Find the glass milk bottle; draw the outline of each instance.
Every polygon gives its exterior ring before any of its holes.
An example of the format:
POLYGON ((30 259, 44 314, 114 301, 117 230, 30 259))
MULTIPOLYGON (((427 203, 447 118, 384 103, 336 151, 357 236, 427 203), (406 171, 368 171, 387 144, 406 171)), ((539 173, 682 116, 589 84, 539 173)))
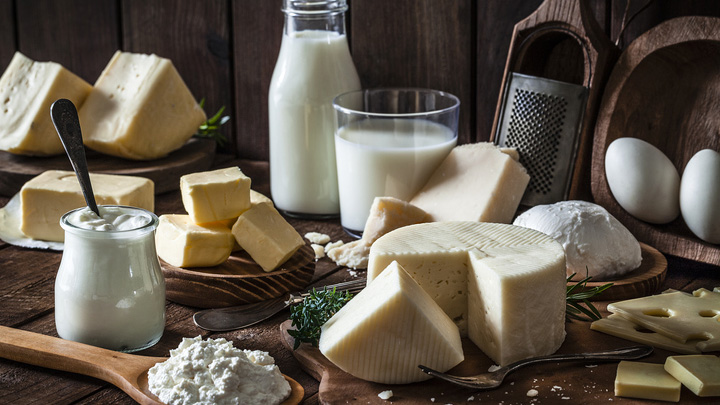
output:
POLYGON ((55 318, 58 335, 62 338, 118 351, 131 352, 145 349, 157 343, 163 334, 165 323, 165 283, 156 252, 154 235, 159 219, 151 212, 138 208, 119 206, 99 206, 102 219, 86 207, 70 211, 61 218, 61 225, 65 231, 64 249, 55 284, 55 318))
POLYGON ((276 207, 287 215, 311 218, 336 217, 339 213, 339 200, 334 146, 335 114, 332 104, 333 97, 348 91, 360 89, 360 81, 349 51, 345 30, 344 14, 347 9, 346 0, 284 0, 285 25, 281 47, 269 90, 269 128, 271 193, 276 207))

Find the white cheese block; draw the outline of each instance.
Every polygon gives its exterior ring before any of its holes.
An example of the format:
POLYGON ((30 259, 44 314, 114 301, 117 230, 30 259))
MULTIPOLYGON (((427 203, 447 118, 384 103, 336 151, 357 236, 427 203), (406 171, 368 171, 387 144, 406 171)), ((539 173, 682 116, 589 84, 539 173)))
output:
POLYGON ((81 106, 91 90, 92 86, 57 63, 51 62, 35 62, 17 51, 0 79, 0 149, 15 154, 44 156, 63 153, 63 147, 51 121, 50 107, 57 99, 64 98, 73 102, 77 108, 81 106))
POLYGON ((684 385, 696 395, 701 397, 720 396, 720 358, 713 355, 687 355, 685 356, 671 356, 667 358, 664 367, 667 372, 684 385))
POLYGON ((395 262, 323 325, 319 345, 320 351, 339 368, 358 378, 385 384, 403 384, 426 380, 431 377, 417 368, 420 364, 441 371, 446 371, 458 364, 464 359, 459 331, 452 321, 408 274, 395 262))
POLYGON ((79 116, 86 146, 100 152, 133 160, 148 160, 162 157, 179 148, 192 136, 206 119, 206 115, 196 101, 170 60, 153 55, 136 54, 117 51, 103 71, 79 112, 79 116))
POLYGON ((454 148, 419 192, 409 202, 429 213, 434 221, 454 221, 461 220, 506 223, 511 222, 529 181, 529 176, 521 164, 491 143, 478 143, 458 146, 454 148))
POLYGON ((368 270, 368 284, 377 277, 393 261, 397 261, 430 296, 474 343, 498 364, 505 365, 522 358, 550 354, 559 348, 565 338, 565 302, 566 286, 564 253, 561 246, 550 237, 537 231, 512 225, 463 221, 416 224, 397 229, 378 239, 371 248, 368 270))
POLYGON ((243 212, 251 207, 251 197, 250 193, 251 181, 237 166, 227 168, 210 171, 187 174, 180 178, 180 188, 183 205, 194 222, 198 224, 220 221, 236 218, 243 212))
POLYGON ((674 402, 678 402, 680 398, 682 384, 665 371, 662 364, 628 361, 621 361, 618 365, 614 388, 615 396, 656 400, 674 402))
POLYGON ((188 215, 173 215, 161 215, 156 233, 156 244, 158 256, 166 262, 176 267, 206 267, 218 265, 226 261, 230 255, 235 242, 234 236, 229 228, 220 222, 202 225, 196 225, 188 215))

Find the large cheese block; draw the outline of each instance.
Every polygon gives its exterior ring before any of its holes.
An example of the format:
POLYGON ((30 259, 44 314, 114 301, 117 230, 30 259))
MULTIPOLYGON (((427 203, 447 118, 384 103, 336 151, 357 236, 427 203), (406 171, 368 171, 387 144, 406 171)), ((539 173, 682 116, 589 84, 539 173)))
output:
POLYGON ((105 68, 79 112, 79 116, 86 146, 100 152, 129 159, 144 160, 159 158, 181 147, 197 130, 206 119, 206 115, 196 101, 170 60, 153 55, 126 53, 118 50, 105 68))
POLYGON ((466 221, 452 221, 412 225, 395 230, 379 238, 371 247, 368 269, 368 284, 378 277, 389 264, 396 260, 435 301, 473 342, 498 364, 505 365, 527 357, 551 354, 559 348, 565 338, 565 298, 566 292, 565 259, 562 246, 550 237, 537 231, 512 225, 466 221))
MULTIPOLYGON (((74 172, 53 170, 44 172, 24 184, 20 192, 21 220, 20 230, 27 236, 34 239, 64 242, 64 232, 59 224, 61 216, 69 211, 86 205, 78 180, 74 172)), ((151 180, 140 177, 90 173, 90 178, 97 203, 101 205, 122 205, 142 208, 150 211, 154 211, 154 184, 151 180)))
POLYGON ((219 222, 202 225, 196 225, 188 215, 173 215, 161 215, 156 233, 156 244, 158 256, 166 262, 176 267, 205 267, 218 265, 226 261, 230 255, 235 244, 235 240, 230 228, 219 222))
POLYGON ((14 154, 46 156, 63 153, 63 147, 51 121, 50 110, 52 103, 61 98, 70 99, 78 108, 82 105, 91 90, 92 86, 59 64, 52 62, 35 62, 17 51, 0 79, 0 149, 14 154))
POLYGON ((251 179, 243 174, 237 166, 217 170, 188 174, 181 177, 180 182, 181 195, 184 207, 194 222, 200 224, 225 220, 237 217, 252 206, 250 193, 251 179))
POLYGON ((458 364, 464 359, 459 331, 452 321, 432 299, 397 262, 393 262, 386 270, 323 325, 318 348, 326 357, 341 369, 358 378, 385 384, 401 384, 427 380, 430 376, 420 371, 418 365, 423 365, 439 371, 446 371, 458 364))
POLYGON ((529 181, 529 176, 519 162, 490 143, 477 143, 457 146, 450 153, 419 192, 409 202, 429 213, 434 221, 454 221, 461 220, 504 223, 511 223, 529 181))

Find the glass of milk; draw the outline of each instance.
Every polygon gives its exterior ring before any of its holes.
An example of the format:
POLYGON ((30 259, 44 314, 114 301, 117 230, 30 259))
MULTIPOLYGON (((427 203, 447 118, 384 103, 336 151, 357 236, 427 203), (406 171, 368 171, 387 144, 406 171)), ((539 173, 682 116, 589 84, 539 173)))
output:
POLYGON ((154 235, 159 219, 152 213, 141 208, 99 205, 100 218, 87 207, 71 211, 62 216, 60 223, 65 232, 64 250, 55 284, 55 318, 58 335, 62 338, 118 351, 131 352, 145 349, 157 343, 163 334, 165 323, 165 283, 156 252, 154 235))
POLYGON ((374 198, 380 196, 392 196, 408 202, 424 184, 456 144, 460 101, 457 97, 439 90, 389 88, 352 91, 337 96, 333 102, 337 117, 337 129, 335 133, 335 145, 341 219, 342 226, 350 235, 361 236, 374 198))

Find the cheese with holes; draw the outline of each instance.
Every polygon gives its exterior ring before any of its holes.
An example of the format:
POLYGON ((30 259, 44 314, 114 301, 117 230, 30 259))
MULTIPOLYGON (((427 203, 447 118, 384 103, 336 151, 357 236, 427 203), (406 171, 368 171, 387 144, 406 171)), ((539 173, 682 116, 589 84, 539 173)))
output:
POLYGON ((243 212, 250 208, 251 204, 250 193, 251 179, 242 173, 238 167, 231 167, 223 169, 189 174, 180 177, 180 188, 183 205, 194 222, 200 224, 236 218, 243 212))
POLYGON ((561 346, 565 336, 565 298, 566 292, 565 259, 562 246, 550 237, 537 231, 512 225, 466 221, 415 224, 397 229, 379 238, 371 247, 367 278, 369 283, 381 274, 390 263, 397 261, 460 328, 461 334, 466 335, 497 364, 505 365, 520 359, 553 353, 561 346))
POLYGON ((275 208, 268 204, 257 204, 241 214, 232 228, 232 232, 240 247, 246 251, 258 265, 262 267, 264 271, 269 272, 275 269, 288 260, 305 243, 300 235, 282 216, 275 208))
POLYGON ((69 99, 79 108, 83 103, 91 90, 92 86, 59 64, 52 62, 35 62, 17 51, 0 79, 0 149, 15 154, 42 156, 60 154, 64 150, 50 118, 50 106, 59 98, 69 99))
MULTIPOLYGON (((20 201, 21 213, 20 230, 27 236, 34 239, 64 242, 64 232, 58 223, 62 215, 76 208, 86 206, 75 172, 67 171, 51 170, 43 173, 25 183, 20 191, 20 201)), ((150 211, 154 211, 154 184, 151 180, 141 177, 90 173, 90 178, 97 203, 101 205, 124 205, 142 208, 150 211)))
POLYGON ((103 153, 129 159, 144 160, 160 158, 181 147, 197 130, 206 119, 204 111, 198 104, 170 60, 153 55, 128 53, 117 51, 101 74, 79 112, 79 117, 86 146, 103 153))
POLYGON ((458 364, 464 359, 459 331, 452 321, 432 299, 397 262, 393 262, 372 282, 323 325, 319 342, 319 349, 326 357, 341 369, 358 378, 385 384, 403 384, 426 380, 431 377, 418 369, 419 364, 444 372, 458 364))
POLYGON ((628 361, 621 361, 618 365, 614 388, 614 392, 616 396, 674 402, 678 402, 680 398, 682 384, 665 371, 662 364, 628 361))
POLYGON ((689 354, 700 352, 696 345, 697 341, 680 342, 658 333, 649 330, 626 319, 616 314, 611 314, 606 317, 593 322, 590 329, 639 343, 645 344, 671 351, 689 354))
POLYGON ((409 202, 429 213, 434 221, 452 221, 461 220, 504 223, 511 223, 529 181, 529 176, 520 163, 491 143, 478 143, 457 146, 450 153, 419 192, 409 202))
POLYGON ((229 228, 221 223, 213 223, 201 225, 196 225, 188 215, 161 215, 156 233, 156 244, 158 256, 166 262, 177 267, 206 267, 218 265, 226 261, 230 255, 235 242, 234 236, 229 228))
POLYGON ((701 397, 720 396, 720 358, 712 355, 687 355, 685 356, 671 356, 667 358, 664 367, 666 371, 685 386, 696 395, 701 397))

